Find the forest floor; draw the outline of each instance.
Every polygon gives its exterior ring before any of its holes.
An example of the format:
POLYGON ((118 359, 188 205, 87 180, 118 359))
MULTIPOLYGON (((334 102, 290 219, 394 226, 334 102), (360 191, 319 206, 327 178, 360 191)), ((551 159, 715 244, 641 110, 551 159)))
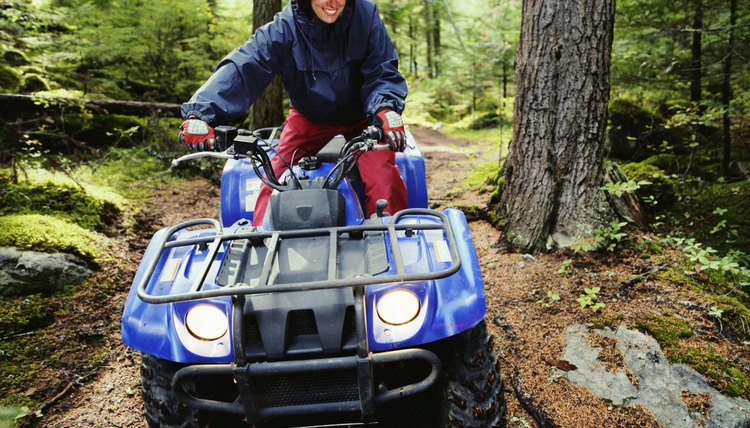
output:
MULTIPOLYGON (((576 254, 562 251, 532 255, 507 252, 498 244, 502 232, 487 223, 489 188, 467 189, 462 182, 474 162, 491 159, 498 155, 471 141, 451 138, 427 128, 411 127, 425 155, 431 208, 466 207, 485 282, 488 309, 486 321, 492 335, 504 380, 508 427, 555 426, 577 428, 612 426, 658 426, 652 414, 641 406, 614 406, 564 379, 565 361, 561 361, 566 329, 572 325, 600 326, 636 325, 637 320, 670 311, 679 315, 701 334, 691 336, 689 345, 699 347, 704 341, 718 345, 724 355, 734 355, 747 371, 748 351, 721 338, 719 323, 705 315, 706 309, 698 297, 667 282, 650 280, 647 273, 642 281, 632 281, 634 275, 652 271, 660 265, 675 262, 669 252, 650 259, 638 252, 625 250, 614 255, 576 254), (576 300, 583 287, 601 287, 598 298, 607 305, 597 312, 581 308, 576 300), (547 291, 559 295, 559 301, 549 301, 547 291)), ((81 382, 62 384, 45 408, 41 418, 26 417, 26 425, 58 427, 130 427, 145 426, 140 395, 139 354, 121 344, 119 323, 130 280, 151 234, 162 227, 195 217, 218 217, 218 188, 205 179, 193 179, 173 188, 156 188, 128 231, 115 246, 116 257, 121 260, 117 273, 122 279, 121 291, 102 309, 108 315, 92 314, 91 318, 108 320, 100 329, 106 354, 97 372, 81 382)), ((600 340, 601 358, 615 370, 628 371, 615 345, 600 340)), ((56 323, 62 331, 80 330, 80 324, 56 323)), ((105 268, 101 275, 112 275, 105 268)))

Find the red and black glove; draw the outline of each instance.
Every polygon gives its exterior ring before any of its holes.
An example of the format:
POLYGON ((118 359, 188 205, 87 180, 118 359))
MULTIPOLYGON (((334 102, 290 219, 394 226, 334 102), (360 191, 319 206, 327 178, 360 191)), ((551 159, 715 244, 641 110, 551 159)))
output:
POLYGON ((179 140, 184 143, 190 152, 209 151, 214 150, 216 140, 215 137, 214 129, 204 121, 196 118, 189 118, 182 123, 181 128, 182 130, 179 135, 179 140))
POLYGON ((406 145, 406 136, 403 121, 400 115, 395 111, 388 109, 383 109, 378 112, 375 117, 372 124, 382 130, 391 150, 395 152, 404 152, 406 145))

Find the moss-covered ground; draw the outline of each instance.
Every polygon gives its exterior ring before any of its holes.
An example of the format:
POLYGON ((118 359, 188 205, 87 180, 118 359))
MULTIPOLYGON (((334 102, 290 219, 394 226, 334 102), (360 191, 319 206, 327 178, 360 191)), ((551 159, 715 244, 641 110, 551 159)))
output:
POLYGON ((112 149, 99 159, 55 172, 27 165, 17 183, 12 183, 10 170, 0 170, 0 246, 13 246, 21 250, 70 253, 82 257, 97 269, 93 276, 77 287, 68 286, 49 295, 0 296, 0 410, 10 415, 10 421, 26 407, 33 412, 43 402, 56 395, 69 383, 79 384, 93 377, 110 353, 105 338, 114 335, 119 325, 119 311, 112 308, 113 298, 125 292, 130 280, 133 260, 113 257, 114 246, 124 245, 114 237, 127 236, 127 228, 141 201, 151 195, 154 187, 175 184, 179 179, 165 169, 164 162, 143 149, 112 149))

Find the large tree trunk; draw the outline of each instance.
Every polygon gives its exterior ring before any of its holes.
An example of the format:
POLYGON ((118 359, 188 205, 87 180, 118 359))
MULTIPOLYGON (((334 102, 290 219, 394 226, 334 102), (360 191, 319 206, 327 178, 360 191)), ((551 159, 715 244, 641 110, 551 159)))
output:
POLYGON ((614 20, 615 0, 524 0, 521 41, 517 57, 517 93, 515 99, 513 137, 506 165, 502 196, 497 212, 505 219, 504 240, 515 248, 523 250, 543 249, 551 241, 561 246, 567 246, 576 240, 591 237, 595 229, 606 223, 613 215, 601 187, 603 180, 603 153, 610 85, 609 73, 614 20))
MULTIPOLYGON (((252 127, 255 129, 280 125, 284 120, 283 107, 283 96, 281 79, 277 76, 254 103, 251 110, 251 117, 252 127)), ((254 30, 273 20, 274 15, 281 10, 281 2, 277 0, 253 0, 253 26, 254 30)))

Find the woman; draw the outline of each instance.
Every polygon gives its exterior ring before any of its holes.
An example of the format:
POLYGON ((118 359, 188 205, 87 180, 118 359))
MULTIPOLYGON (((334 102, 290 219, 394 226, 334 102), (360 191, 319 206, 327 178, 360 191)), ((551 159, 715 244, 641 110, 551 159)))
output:
MULTIPOLYGON (((185 120, 181 137, 191 150, 211 150, 213 145, 213 125, 225 123, 245 113, 275 76, 279 74, 291 103, 272 165, 279 176, 285 167, 279 156, 290 162, 292 153, 301 146, 306 154, 316 154, 334 135, 343 134, 347 139, 355 136, 370 124, 382 129, 391 150, 364 153, 358 165, 365 188, 367 216, 376 212, 376 200, 385 198, 392 214, 406 207, 406 189, 395 164, 395 151, 404 151, 405 135, 401 117, 407 92, 405 78, 399 73, 397 53, 374 4, 369 0, 293 0, 270 23, 258 29, 247 43, 223 59, 212 76, 181 109, 185 120)), ((261 224, 272 189, 264 185, 260 191, 254 214, 254 224, 261 224)))

